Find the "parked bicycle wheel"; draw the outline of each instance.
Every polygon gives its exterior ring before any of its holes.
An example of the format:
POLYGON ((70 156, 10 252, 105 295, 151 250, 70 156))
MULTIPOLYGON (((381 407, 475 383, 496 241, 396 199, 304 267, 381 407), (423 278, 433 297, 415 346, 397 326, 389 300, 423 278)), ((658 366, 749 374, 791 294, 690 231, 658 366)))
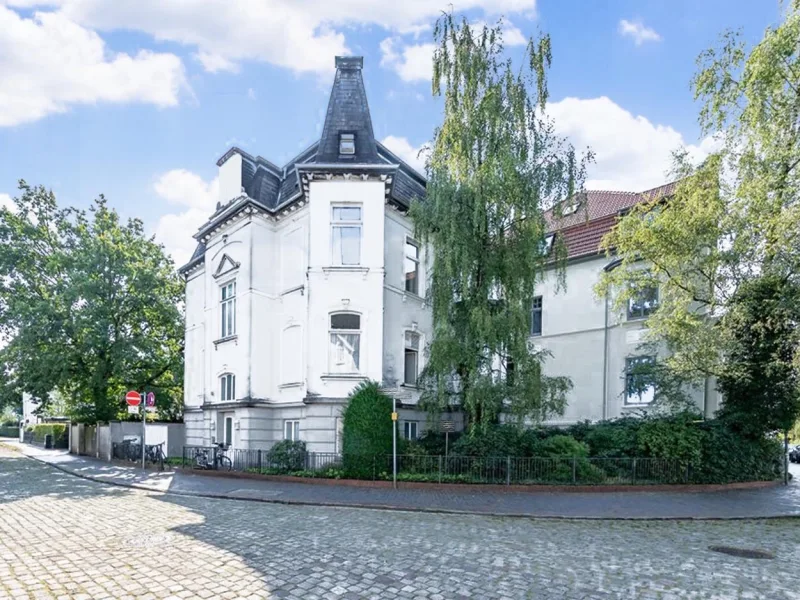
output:
POLYGON ((218 468, 222 470, 231 471, 233 466, 230 458, 226 456, 222 455, 218 457, 218 468))

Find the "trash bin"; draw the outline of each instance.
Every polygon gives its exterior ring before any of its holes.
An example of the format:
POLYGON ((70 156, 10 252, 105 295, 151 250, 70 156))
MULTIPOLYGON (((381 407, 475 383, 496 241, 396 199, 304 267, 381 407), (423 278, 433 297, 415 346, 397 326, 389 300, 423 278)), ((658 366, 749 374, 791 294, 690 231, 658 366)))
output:
POLYGON ((44 440, 44 448, 47 449, 52 449, 53 447, 53 435, 51 434, 46 434, 44 440))

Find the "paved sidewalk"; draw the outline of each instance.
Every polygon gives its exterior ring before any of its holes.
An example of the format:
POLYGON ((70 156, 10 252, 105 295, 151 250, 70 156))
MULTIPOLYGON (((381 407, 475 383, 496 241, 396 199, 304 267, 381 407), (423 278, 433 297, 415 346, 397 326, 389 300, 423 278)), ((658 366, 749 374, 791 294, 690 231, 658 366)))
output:
POLYGON ((78 476, 111 484, 190 496, 203 496, 279 503, 371 508, 452 513, 463 513, 546 518, 611 519, 718 519, 800 517, 800 485, 797 470, 793 484, 760 489, 707 492, 615 492, 603 493, 553 492, 426 490, 412 489, 368 488, 340 485, 325 485, 199 475, 181 471, 160 473, 83 457, 77 457, 58 450, 46 450, 13 442, 9 444, 31 457, 78 476))

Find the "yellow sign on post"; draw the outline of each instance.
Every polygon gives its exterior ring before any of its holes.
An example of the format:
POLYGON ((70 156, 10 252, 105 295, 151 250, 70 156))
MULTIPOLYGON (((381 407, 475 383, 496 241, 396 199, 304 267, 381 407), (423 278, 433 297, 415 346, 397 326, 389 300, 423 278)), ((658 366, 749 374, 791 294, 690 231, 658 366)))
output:
POLYGON ((397 421, 398 419, 398 414, 397 412, 393 412, 391 417, 393 421, 397 421))

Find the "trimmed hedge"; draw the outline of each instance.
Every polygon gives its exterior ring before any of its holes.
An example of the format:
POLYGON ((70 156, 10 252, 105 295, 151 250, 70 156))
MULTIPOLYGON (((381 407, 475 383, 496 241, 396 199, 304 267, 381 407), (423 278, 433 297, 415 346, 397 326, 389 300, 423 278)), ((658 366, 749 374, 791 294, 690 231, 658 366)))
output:
MULTIPOLYGON (((512 425, 500 425, 463 434, 451 446, 451 455, 482 457, 576 457, 579 477, 586 480, 601 480, 602 469, 595 472, 596 466, 589 463, 586 458, 648 458, 677 460, 679 465, 679 478, 694 483, 725 483, 779 479, 782 475, 782 446, 779 440, 770 438, 748 439, 739 435, 720 420, 702 420, 697 414, 689 412, 666 416, 629 417, 595 423, 583 422, 567 428, 545 427, 525 430, 512 425)), ((420 442, 411 442, 404 451, 412 455, 431 454, 425 449, 435 445, 424 439, 420 442)), ((569 479, 572 474, 565 471, 562 479, 569 479)), ((617 468, 612 460, 606 470, 617 468)))
POLYGON ((306 451, 306 447, 305 442, 301 441, 282 440, 273 445, 267 454, 268 463, 270 468, 283 472, 297 471, 305 469, 306 451))
POLYGON ((365 382, 354 389, 342 414, 343 420, 343 468, 347 477, 362 478, 372 478, 376 467, 375 457, 392 454, 392 428, 396 424, 391 420, 392 412, 392 400, 380 392, 379 384, 375 382, 365 382))

